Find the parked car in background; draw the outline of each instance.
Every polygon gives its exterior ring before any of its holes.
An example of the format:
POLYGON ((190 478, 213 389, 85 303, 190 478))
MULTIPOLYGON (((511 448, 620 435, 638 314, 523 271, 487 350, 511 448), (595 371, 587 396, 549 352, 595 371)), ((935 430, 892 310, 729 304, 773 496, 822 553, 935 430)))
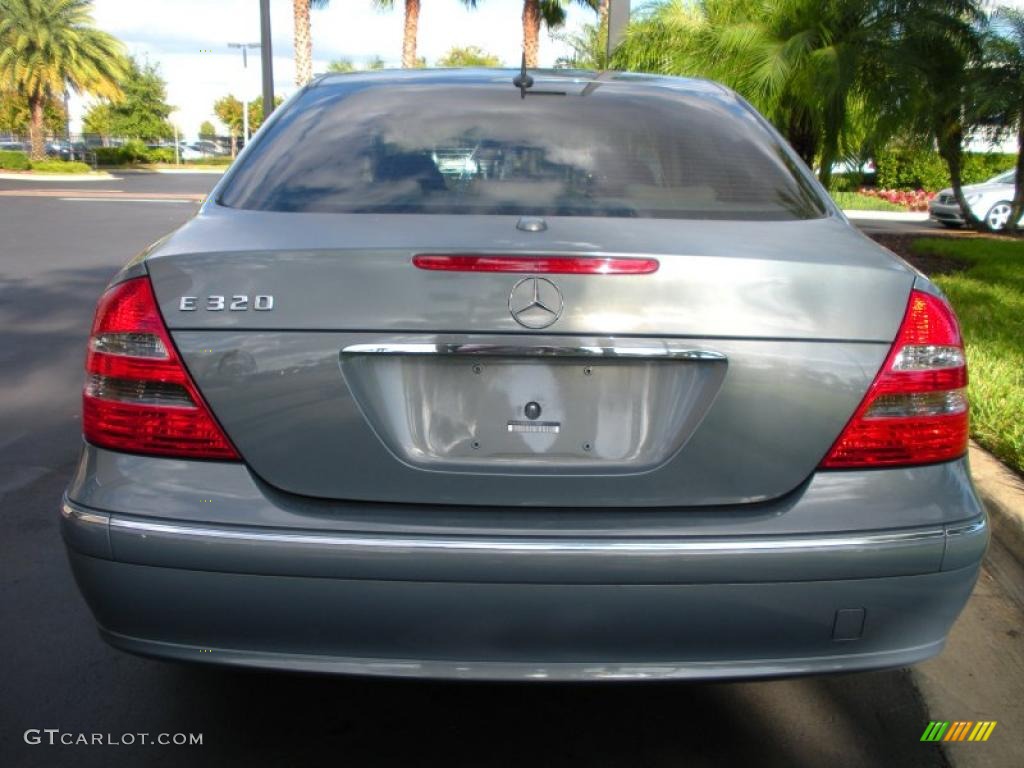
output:
POLYGON ((744 678, 900 667, 939 654, 977 579, 989 529, 967 467, 967 368, 954 311, 931 280, 855 230, 780 135, 737 94, 708 81, 614 73, 466 70, 324 75, 276 111, 245 158, 230 169, 193 219, 125 266, 99 301, 86 351, 82 453, 60 510, 71 568, 107 642, 146 656, 266 668, 375 675, 526 680, 744 678))
POLYGON ((188 144, 181 142, 178 148, 179 156, 182 161, 192 161, 202 159, 207 156, 201 151, 188 144))
MULTIPOLYGON (((61 139, 48 142, 45 150, 48 157, 67 161, 72 159, 73 152, 78 156, 84 151, 84 147, 80 142, 77 144, 61 139)), ((80 155, 75 158, 81 160, 80 155)))
POLYGON ((0 151, 7 151, 26 152, 28 149, 27 145, 23 142, 17 141, 5 141, 0 143, 0 151))
POLYGON ((832 165, 832 172, 833 176, 844 176, 856 174, 860 180, 865 183, 872 183, 876 177, 877 173, 877 167, 873 159, 869 159, 858 165, 855 161, 842 161, 832 165))
POLYGON ((192 143, 192 147, 206 156, 225 156, 231 152, 216 142, 211 140, 200 140, 192 143))
MULTIPOLYGON (((962 190, 966 201, 975 217, 982 221, 990 231, 999 231, 1005 228, 1010 216, 1015 187, 1015 170, 1010 170, 993 177, 982 183, 963 186, 962 190)), ((947 188, 940 191, 929 204, 929 218, 947 227, 957 228, 966 224, 962 210, 956 200, 952 188, 947 188)))

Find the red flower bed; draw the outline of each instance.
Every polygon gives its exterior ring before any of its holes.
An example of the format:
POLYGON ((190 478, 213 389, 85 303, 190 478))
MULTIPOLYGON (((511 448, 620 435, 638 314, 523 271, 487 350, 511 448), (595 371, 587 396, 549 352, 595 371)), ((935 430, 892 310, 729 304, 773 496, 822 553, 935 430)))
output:
POLYGON ((935 197, 935 193, 929 192, 922 189, 912 190, 894 190, 871 188, 864 187, 859 190, 861 194, 885 200, 891 203, 905 207, 909 210, 923 212, 928 210, 928 203, 935 197))

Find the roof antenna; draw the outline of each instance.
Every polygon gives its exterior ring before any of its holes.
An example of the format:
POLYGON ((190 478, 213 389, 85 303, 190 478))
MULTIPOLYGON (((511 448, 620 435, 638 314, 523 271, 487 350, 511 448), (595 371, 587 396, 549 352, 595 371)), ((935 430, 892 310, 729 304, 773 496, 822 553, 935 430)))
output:
POLYGON ((522 60, 520 73, 513 79, 513 85, 519 89, 521 93, 521 98, 525 99, 527 89, 533 86, 534 82, 533 78, 527 73, 525 50, 522 55, 522 60))

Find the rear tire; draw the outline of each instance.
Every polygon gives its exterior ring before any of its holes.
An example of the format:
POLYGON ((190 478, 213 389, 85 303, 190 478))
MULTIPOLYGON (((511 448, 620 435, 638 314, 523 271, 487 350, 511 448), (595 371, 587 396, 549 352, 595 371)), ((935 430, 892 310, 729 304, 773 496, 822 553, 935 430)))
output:
POLYGON ((1011 203, 1007 201, 999 201, 991 207, 985 216, 984 223, 987 229, 994 232, 1002 231, 1006 227, 1012 208, 1011 203))

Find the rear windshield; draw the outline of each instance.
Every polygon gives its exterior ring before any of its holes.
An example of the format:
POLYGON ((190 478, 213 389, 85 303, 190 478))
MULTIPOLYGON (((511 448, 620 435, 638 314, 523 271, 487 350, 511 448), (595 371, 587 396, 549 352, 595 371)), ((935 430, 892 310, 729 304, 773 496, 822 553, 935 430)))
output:
POLYGON ((435 81, 380 85, 358 80, 346 84, 323 83, 300 96, 268 129, 229 180, 219 202, 236 208, 290 212, 541 215, 760 220, 786 220, 821 217, 823 202, 768 131, 753 114, 732 99, 711 94, 695 96, 665 88, 539 81, 534 90, 565 90, 564 95, 532 94, 525 98, 510 84, 435 81))

